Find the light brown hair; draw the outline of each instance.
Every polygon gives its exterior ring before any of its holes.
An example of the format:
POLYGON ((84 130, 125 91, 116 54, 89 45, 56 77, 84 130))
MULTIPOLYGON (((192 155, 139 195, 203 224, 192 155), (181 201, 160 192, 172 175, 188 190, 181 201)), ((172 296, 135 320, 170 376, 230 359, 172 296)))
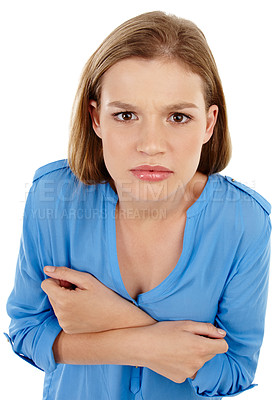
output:
POLYGON ((89 100, 96 100, 99 107, 101 96, 101 83, 104 73, 112 66, 119 61, 131 57, 140 57, 146 59, 150 59, 163 57, 168 59, 182 61, 190 71, 199 75, 203 80, 206 111, 213 104, 217 105, 219 109, 218 118, 211 139, 203 145, 198 171, 208 175, 219 172, 225 168, 231 159, 231 142, 228 129, 225 99, 221 82, 213 55, 201 30, 193 22, 159 11, 142 14, 125 22, 115 29, 103 42, 86 63, 81 76, 72 111, 69 143, 68 148, 68 159, 69 165, 74 174, 85 184, 92 184, 110 182, 112 178, 106 168, 103 157, 102 140, 94 133, 89 112, 89 100))

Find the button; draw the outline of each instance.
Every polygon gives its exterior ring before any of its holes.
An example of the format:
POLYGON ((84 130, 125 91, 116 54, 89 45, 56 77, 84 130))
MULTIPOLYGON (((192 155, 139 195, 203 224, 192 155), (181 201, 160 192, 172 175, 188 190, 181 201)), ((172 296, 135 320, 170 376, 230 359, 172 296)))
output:
POLYGON ((235 182, 235 179, 231 179, 232 182, 235 182))

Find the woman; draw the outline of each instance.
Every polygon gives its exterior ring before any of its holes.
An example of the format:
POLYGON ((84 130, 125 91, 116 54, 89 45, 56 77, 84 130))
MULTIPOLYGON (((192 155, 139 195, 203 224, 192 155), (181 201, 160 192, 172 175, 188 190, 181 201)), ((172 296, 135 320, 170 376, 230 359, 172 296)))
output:
POLYGON ((26 204, 21 243, 14 289, 8 301, 8 312, 11 318, 10 339, 15 352, 46 372, 43 398, 49 400, 66 399, 178 399, 217 398, 242 392, 252 386, 263 336, 268 282, 270 223, 270 204, 257 193, 232 179, 219 174, 230 161, 231 148, 223 90, 213 57, 202 32, 191 22, 159 12, 151 12, 135 17, 115 29, 90 58, 84 69, 73 108, 68 160, 57 161, 37 169, 26 204))

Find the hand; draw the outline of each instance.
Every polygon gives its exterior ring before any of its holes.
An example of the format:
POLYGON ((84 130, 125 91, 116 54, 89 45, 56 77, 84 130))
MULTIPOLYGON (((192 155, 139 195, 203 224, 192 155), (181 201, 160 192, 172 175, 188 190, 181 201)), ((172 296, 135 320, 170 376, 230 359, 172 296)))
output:
POLYGON ((175 382, 180 383, 184 382, 188 377, 194 379, 198 370, 208 361, 218 354, 227 352, 228 346, 226 342, 223 338, 226 333, 220 334, 218 329, 211 324, 191 321, 163 321, 147 327, 141 328, 146 333, 142 347, 143 348, 141 364, 175 382))
POLYGON ((48 296, 53 309, 61 327, 63 328, 64 332, 71 334, 78 333, 98 332, 113 329, 120 328, 120 316, 133 309, 144 314, 142 311, 103 284, 93 276, 88 273, 81 272, 64 267, 50 267, 54 270, 49 273, 49 267, 44 267, 44 273, 52 277, 43 281, 41 287, 48 296))

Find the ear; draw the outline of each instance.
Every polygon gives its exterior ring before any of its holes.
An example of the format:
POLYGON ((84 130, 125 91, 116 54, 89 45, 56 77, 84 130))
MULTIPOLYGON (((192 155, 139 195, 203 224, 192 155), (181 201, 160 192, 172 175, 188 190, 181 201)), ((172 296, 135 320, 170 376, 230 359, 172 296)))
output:
POLYGON ((92 123, 92 125, 93 129, 98 137, 102 139, 101 133, 100 122, 98 106, 96 101, 94 100, 90 100, 89 105, 89 111, 92 123))
POLYGON ((207 143, 210 139, 213 133, 214 129, 217 119, 219 110, 217 105, 211 105, 207 113, 206 120, 206 130, 204 136, 203 144, 207 143))

